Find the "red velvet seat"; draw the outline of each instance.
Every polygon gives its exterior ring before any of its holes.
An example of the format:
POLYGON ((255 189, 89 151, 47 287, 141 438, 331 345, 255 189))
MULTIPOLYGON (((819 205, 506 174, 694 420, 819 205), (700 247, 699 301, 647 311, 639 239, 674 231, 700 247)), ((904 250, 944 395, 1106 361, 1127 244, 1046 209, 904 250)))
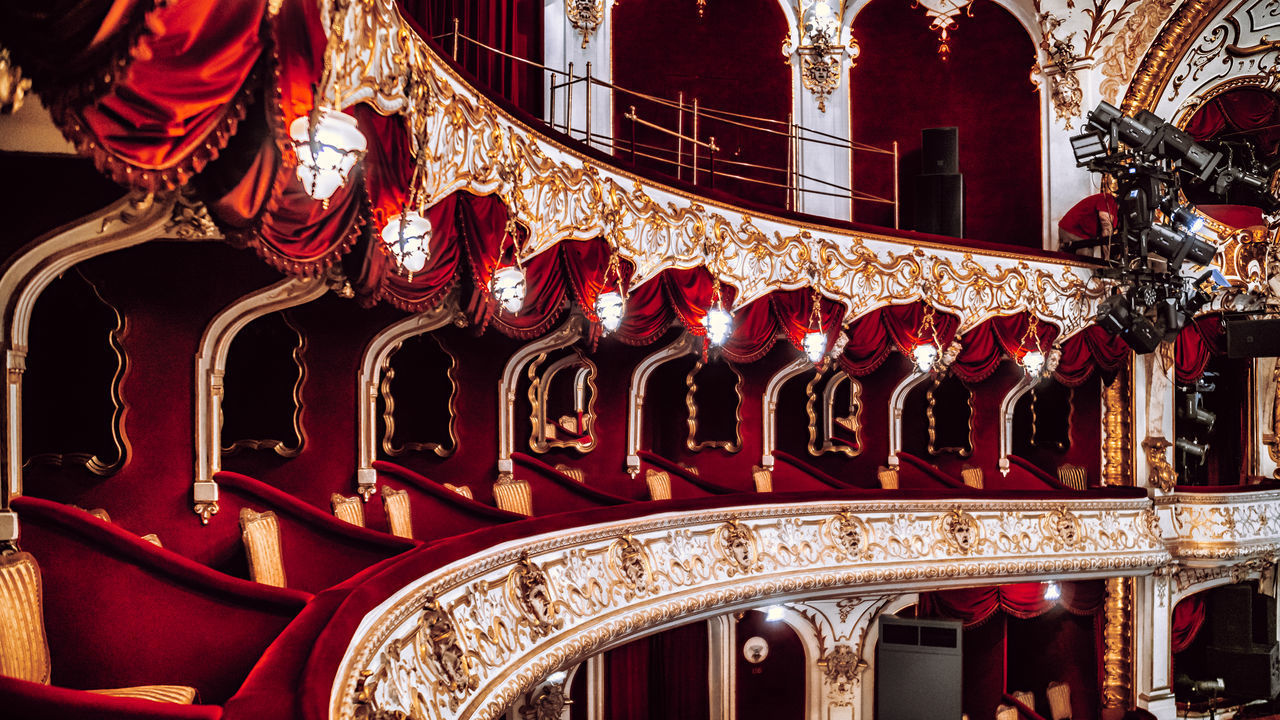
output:
POLYGON ((209 704, 185 705, 128 698, 120 698, 0 676, 0 705, 6 718, 52 720, 217 720, 224 714, 221 706, 209 704))
MULTIPOLYGON (((824 472, 785 452, 774 451, 773 455, 775 462, 773 475, 775 491, 798 491, 811 490, 818 491, 834 489, 847 489, 859 486, 853 483, 840 480, 824 472)), ((879 488, 873 477, 865 488, 879 488)))
POLYGON ((963 489, 972 492, 980 492, 966 485, 960 480, 952 477, 922 459, 907 453, 899 452, 899 489, 929 489, 952 488, 963 489))
MULTIPOLYGON (((24 497, 12 501, 20 518, 22 548, 37 558, 43 578, 43 613, 52 661, 54 688, 28 687, 21 681, 5 681, 14 703, 34 708, 68 703, 68 716, 91 716, 100 709, 104 717, 127 716, 130 705, 116 705, 117 698, 68 696, 64 688, 85 689, 174 683, 197 688, 203 703, 221 704, 235 691, 269 643, 302 609, 311 595, 304 592, 269 587, 219 573, 66 506, 40 499, 24 497)), ((0 707, 8 711, 10 695, 0 692, 0 707)), ((15 717, 59 717, 40 713, 15 717)), ((199 713, 161 717, 205 717, 199 713)))
MULTIPOLYGON (((637 453, 642 461, 657 470, 666 472, 670 475, 671 485, 671 499, 680 499, 751 492, 723 486, 702 479, 687 469, 673 462, 648 451, 642 450, 637 453)), ((750 477, 743 480, 750 481, 750 477)))
POLYGON ((511 456, 515 469, 515 479, 527 481, 531 488, 534 513, 540 515, 558 512, 611 506, 628 503, 629 499, 599 490, 578 482, 538 458, 514 451, 511 456))
POLYGON ((1004 476, 998 472, 987 478, 987 486, 994 489, 1009 490, 1051 490, 1069 492, 1080 492, 1061 482, 1056 478, 1025 459, 1011 454, 1008 458, 1010 466, 1008 475, 1004 476))
POLYGON ((238 521, 239 509, 247 507, 259 512, 270 510, 276 514, 280 528, 280 542, 285 572, 290 587, 314 593, 339 583, 371 565, 415 547, 415 542, 344 522, 324 511, 254 479, 231 472, 220 472, 215 477, 220 487, 220 512, 209 522, 210 543, 216 543, 220 551, 212 564, 219 569, 247 577, 238 521), (225 536, 228 530, 235 534, 228 540, 225 536))
MULTIPOLYGON (((408 493, 412 522, 416 538, 425 542, 431 542, 490 526, 522 519, 521 515, 504 511, 468 498, 402 466, 382 461, 374 461, 378 476, 379 492, 384 485, 408 493)), ((382 529, 389 528, 379 499, 375 498, 366 504, 366 518, 371 527, 382 529)))

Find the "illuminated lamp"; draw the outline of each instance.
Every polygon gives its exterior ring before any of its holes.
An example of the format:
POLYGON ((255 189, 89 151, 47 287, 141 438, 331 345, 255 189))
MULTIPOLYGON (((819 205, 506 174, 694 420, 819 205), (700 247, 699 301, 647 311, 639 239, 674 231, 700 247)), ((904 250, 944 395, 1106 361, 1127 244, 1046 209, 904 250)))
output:
POLYGON ((1036 379, 1040 378, 1046 363, 1046 357, 1042 350, 1037 330, 1038 326, 1038 318, 1032 314, 1020 343, 1025 350, 1019 361, 1028 377, 1036 379))
POLYGON ((416 211, 410 210, 393 216, 383 228, 381 234, 386 249, 399 266, 411 275, 421 271, 430 257, 429 243, 432 236, 432 226, 429 220, 416 211))
POLYGON ((706 331, 706 337, 712 345, 720 346, 726 341, 732 328, 732 315, 718 303, 712 307, 702 321, 703 326, 706 331))
POLYGON ((802 341, 805 353, 810 361, 816 364, 822 360, 825 353, 827 337, 825 333, 820 331, 813 331, 806 334, 802 341))
POLYGON ((619 291, 614 290, 600 294, 597 299, 595 307, 596 314, 599 318, 605 334, 616 331, 620 326, 625 310, 625 299, 619 291))
POLYGON ((297 118, 290 125, 289 132, 298 161, 296 174, 307 193, 317 200, 327 201, 346 181, 351 170, 367 150, 367 140, 360 131, 356 119, 332 108, 315 109, 309 115, 297 118))
POLYGON ((490 290, 493 296, 504 309, 513 314, 517 314, 523 306, 525 297, 526 287, 525 274, 523 268, 515 264, 501 265, 495 272, 490 283, 490 290))
POLYGON ((769 606, 765 609, 766 621, 771 622, 781 621, 785 615, 785 611, 783 606, 775 605, 773 606, 769 606))
POLYGON ((1044 592, 1044 598, 1046 601, 1055 602, 1059 600, 1061 596, 1061 590, 1059 585, 1056 581, 1052 581, 1046 584, 1044 592))
POLYGON ((916 346, 913 351, 913 358, 917 369, 922 373, 930 372, 933 368, 938 358, 938 349, 932 342, 926 342, 916 346))

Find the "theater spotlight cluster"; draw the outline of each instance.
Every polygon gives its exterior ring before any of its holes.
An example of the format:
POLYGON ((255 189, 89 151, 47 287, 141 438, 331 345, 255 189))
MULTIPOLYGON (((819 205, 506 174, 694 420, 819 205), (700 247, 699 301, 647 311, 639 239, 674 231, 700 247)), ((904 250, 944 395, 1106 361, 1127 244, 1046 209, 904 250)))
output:
POLYGON ((1108 266, 1097 273, 1116 282, 1115 292, 1099 306, 1098 323, 1111 334, 1119 336, 1138 353, 1149 353, 1184 327, 1196 311, 1212 300, 1222 278, 1210 268, 1218 248, 1200 234, 1204 221, 1185 201, 1181 186, 1184 177, 1194 178, 1221 194, 1238 182, 1260 191, 1270 205, 1263 212, 1273 213, 1280 208, 1280 201, 1266 193, 1267 180, 1231 165, 1224 155, 1198 143, 1184 131, 1146 110, 1131 117, 1104 101, 1088 117, 1086 132, 1070 139, 1078 166, 1112 177, 1116 181, 1118 214, 1113 234, 1090 243, 1108 247, 1108 266))

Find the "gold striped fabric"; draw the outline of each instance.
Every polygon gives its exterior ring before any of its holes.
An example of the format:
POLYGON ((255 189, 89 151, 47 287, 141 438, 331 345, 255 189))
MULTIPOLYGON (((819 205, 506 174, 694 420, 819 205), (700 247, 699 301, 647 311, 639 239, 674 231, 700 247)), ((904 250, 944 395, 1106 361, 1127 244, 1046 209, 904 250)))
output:
POLYGON ((555 465, 556 470, 578 482, 578 483, 585 484, 585 472, 580 468, 572 467, 563 463, 555 465))
POLYGON ((0 675, 47 685, 50 680, 50 657, 42 614, 42 586, 39 568, 34 558, 27 552, 17 552, 0 558, 0 675))
POLYGON ((410 499, 406 490, 396 490, 384 484, 381 489, 382 500, 389 527, 392 534, 404 538, 413 538, 410 499))
POLYGON ((896 469, 880 466, 877 471, 877 477, 882 489, 895 490, 899 488, 899 475, 896 469))
POLYGON ((558 420, 558 425, 573 434, 580 434, 580 430, 578 426, 578 421, 575 416, 563 415, 558 420))
POLYGON ((156 533, 149 533, 149 534, 141 536, 141 539, 151 543, 158 547, 163 547, 162 543, 160 539, 156 533))
POLYGON ((853 417, 835 417, 834 422, 852 433, 856 433, 858 429, 856 425, 853 417))
POLYGON ((984 474, 981 468, 965 466, 961 471, 961 477, 965 485, 978 489, 983 489, 984 485, 984 474))
POLYGON ((91 515, 105 522, 112 522, 108 512, 103 508, 94 508, 86 511, 91 515))
POLYGON ((1034 709, 1035 705, 1035 699, 1032 691, 1016 691, 1011 694, 1013 698, 1030 708, 1034 709))
POLYGON ((699 470, 697 467, 681 463, 680 467, 689 473, 695 476, 700 476, 699 470))
POLYGON ((1058 467, 1058 477, 1060 482, 1075 490, 1084 491, 1088 489, 1088 478, 1087 473, 1084 467, 1070 464, 1065 464, 1058 467))
POLYGON ((771 469, 756 465, 758 466, 753 466, 752 473, 756 491, 762 493, 773 492, 771 469))
POLYGON ((493 487, 494 498, 498 507, 503 510, 527 516, 532 516, 532 507, 531 488, 526 480, 514 480, 499 481, 493 487))
POLYGON ((1051 720, 1069 720, 1072 716, 1072 708, 1070 688, 1066 682, 1053 682, 1048 685, 1046 692, 1049 703, 1051 720))
POLYGON ((330 498, 333 512, 337 518, 345 522, 361 527, 365 526, 363 503, 358 496, 347 497, 337 493, 333 493, 330 498))
POLYGON ((645 479, 652 500, 671 500, 671 480, 668 472, 647 468, 645 479))
POLYGON ((1019 720, 1018 710, 1013 705, 1001 704, 997 706, 995 713, 995 720, 1019 720))
POLYGON ((467 486, 456 486, 448 483, 444 483, 444 486, 448 489, 464 497, 474 500, 474 496, 472 490, 467 486))
POLYGON ((115 697, 149 700, 157 702, 180 704, 193 704, 197 696, 196 688, 174 685, 151 685, 118 689, 93 690, 89 692, 115 697))
POLYGON ((287 587, 284 569, 278 518, 273 511, 259 513, 249 508, 242 508, 239 517, 242 533, 242 538, 248 558, 251 577, 255 582, 278 587, 287 587))

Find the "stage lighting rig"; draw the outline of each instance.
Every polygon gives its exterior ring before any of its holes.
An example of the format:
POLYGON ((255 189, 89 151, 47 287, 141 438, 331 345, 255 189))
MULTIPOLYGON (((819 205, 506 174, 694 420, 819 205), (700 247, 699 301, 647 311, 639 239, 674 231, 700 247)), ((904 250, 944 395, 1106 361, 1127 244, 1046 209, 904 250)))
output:
POLYGON ((1110 241, 1108 266, 1095 271, 1098 276, 1115 281, 1114 293, 1099 305, 1097 321, 1106 331, 1121 337, 1138 353, 1150 352, 1184 328, 1196 311, 1212 300, 1219 284, 1203 270, 1184 276, 1183 267, 1187 264, 1202 268, 1211 264, 1219 248, 1199 234, 1205 224, 1192 207, 1185 204, 1180 182, 1185 175, 1224 191, 1238 182, 1260 192, 1268 213, 1280 207, 1280 200, 1267 193, 1268 181, 1233 164, 1233 154, 1215 151, 1196 142, 1189 134, 1146 110, 1130 117, 1105 101, 1089 114, 1085 133, 1070 139, 1078 166, 1111 176, 1115 180, 1118 215, 1110 241))

